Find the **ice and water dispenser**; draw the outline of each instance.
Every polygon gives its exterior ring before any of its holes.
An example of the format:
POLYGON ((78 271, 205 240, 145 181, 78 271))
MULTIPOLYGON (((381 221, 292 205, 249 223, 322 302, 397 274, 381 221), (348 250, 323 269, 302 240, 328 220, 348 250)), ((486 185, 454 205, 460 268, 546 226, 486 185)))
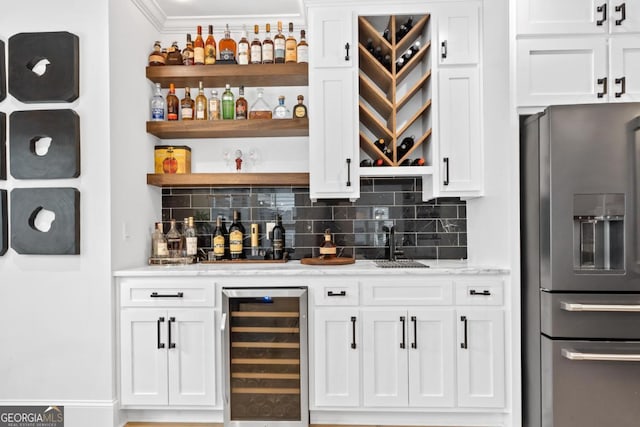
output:
POLYGON ((624 271, 624 228, 625 194, 575 194, 573 202, 574 241, 574 269, 576 273, 619 272, 624 271))

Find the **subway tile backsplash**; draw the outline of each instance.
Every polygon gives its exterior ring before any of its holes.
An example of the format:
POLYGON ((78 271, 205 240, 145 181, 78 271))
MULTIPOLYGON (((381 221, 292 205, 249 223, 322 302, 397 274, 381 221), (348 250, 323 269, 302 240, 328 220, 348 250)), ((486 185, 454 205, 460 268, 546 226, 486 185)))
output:
MULTIPOLYGON (((330 228, 339 251, 343 250, 343 256, 354 256, 359 259, 371 259, 384 258, 386 239, 383 226, 395 225, 397 246, 408 258, 425 259, 467 259, 466 204, 458 198, 440 198, 422 202, 422 178, 374 178, 361 180, 361 196, 355 203, 344 200, 322 200, 312 203, 309 197, 308 188, 288 187, 265 188, 255 187, 166 188, 162 190, 162 218, 166 224, 172 217, 179 221, 189 216, 194 216, 200 248, 211 250, 212 233, 217 215, 223 215, 228 229, 231 221, 233 210, 238 210, 247 232, 251 223, 259 223, 261 248, 270 247, 265 235, 266 223, 272 222, 277 212, 282 216, 285 232, 285 244, 292 260, 318 255, 318 248, 323 239, 323 230, 330 228)), ((248 235, 245 240, 245 248, 250 247, 248 235)))

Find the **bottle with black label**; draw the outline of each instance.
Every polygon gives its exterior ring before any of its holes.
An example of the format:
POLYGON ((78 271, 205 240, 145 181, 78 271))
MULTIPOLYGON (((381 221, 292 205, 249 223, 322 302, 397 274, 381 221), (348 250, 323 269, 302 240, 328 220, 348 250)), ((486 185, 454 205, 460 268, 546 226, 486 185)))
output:
POLYGON ((298 95, 297 98, 298 104, 295 105, 293 109, 293 117, 294 119, 303 118, 307 117, 307 109, 303 102, 304 100, 304 96, 302 95, 298 95))
POLYGON ((216 226, 213 233, 213 254, 215 260, 222 260, 225 258, 226 238, 226 234, 223 227, 222 220, 222 216, 218 214, 216 221, 216 226))
POLYGON ((240 213, 234 210, 233 215, 233 221, 229 229, 229 241, 230 255, 231 259, 238 259, 243 258, 243 242, 245 233, 245 229, 240 220, 240 213))
POLYGON ((282 220, 280 215, 276 214, 276 224, 272 231, 272 242, 273 260, 282 260, 284 256, 285 231, 282 225, 282 220))

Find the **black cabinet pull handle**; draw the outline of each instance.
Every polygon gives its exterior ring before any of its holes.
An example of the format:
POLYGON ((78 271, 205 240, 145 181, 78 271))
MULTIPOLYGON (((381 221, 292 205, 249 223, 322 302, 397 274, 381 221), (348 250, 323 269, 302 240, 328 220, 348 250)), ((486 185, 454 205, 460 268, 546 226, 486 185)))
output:
POLYGON ((441 42, 441 57, 442 59, 446 59, 447 57, 447 41, 445 40, 441 42))
POLYGON ((406 336, 405 317, 401 315, 400 320, 402 324, 402 341, 400 344, 400 348, 403 349, 406 347, 406 336))
POLYGON ((175 294, 158 294, 157 292, 153 292, 150 296, 150 297, 155 298, 183 298, 184 294, 183 292, 179 292, 175 294))
POLYGON ((442 184, 446 186, 449 185, 449 159, 448 157, 444 157, 443 159, 445 167, 445 178, 442 184))
POLYGON ((352 349, 356 349, 356 317, 354 316, 352 316, 350 320, 351 320, 352 324, 352 340, 351 347, 352 349))
POLYGON ((471 289, 469 292, 470 295, 491 296, 491 292, 488 290, 484 290, 480 292, 476 291, 475 289, 471 289))
POLYGON ((176 343, 172 342, 172 330, 171 326, 175 321, 176 320, 175 317, 170 317, 168 323, 168 348, 176 348, 176 343))
POLYGON ((602 85, 603 85, 603 89, 602 92, 598 92, 597 95, 598 98, 602 98, 603 96, 607 94, 607 77, 603 77, 605 78, 601 78, 597 79, 597 84, 602 85))
POLYGON ((339 292, 328 291, 327 294, 327 296, 331 297, 336 296, 346 296, 346 291, 343 290, 339 292))
POLYGON ((159 317, 157 321, 157 347, 158 349, 162 349, 165 348, 165 344, 161 342, 161 337, 160 324, 164 322, 165 320, 165 318, 163 317, 159 317))
POLYGON ((345 45, 346 54, 345 59, 345 61, 349 61, 350 59, 349 53, 350 45, 348 42, 345 45))
POLYGON ((347 179, 346 186, 349 187, 351 186, 351 178, 350 174, 351 170, 351 159, 349 158, 346 159, 347 167, 347 172, 348 174, 347 179))
POLYGON ((417 349, 417 317, 415 316, 411 316, 411 321, 413 322, 414 330, 414 334, 413 343, 411 344, 411 348, 416 349, 417 349))
POLYGON ((619 84, 621 85, 621 89, 620 92, 615 92, 615 96, 616 98, 620 98, 626 91, 626 77, 620 77, 622 78, 617 78, 613 81, 615 81, 615 84, 619 84))
POLYGON ((615 11, 621 13, 620 19, 616 19, 614 24, 618 26, 621 25, 624 20, 626 20, 626 5, 627 4, 623 3, 615 7, 615 11))
POLYGON ((462 349, 467 349, 468 347, 468 330, 467 325, 468 327, 467 317, 465 316, 461 316, 460 320, 463 322, 464 322, 464 342, 460 344, 462 349))
POLYGON ((605 3, 602 5, 597 7, 597 12, 603 13, 601 19, 596 21, 596 25, 598 26, 602 26, 603 24, 607 19, 607 4, 605 3))

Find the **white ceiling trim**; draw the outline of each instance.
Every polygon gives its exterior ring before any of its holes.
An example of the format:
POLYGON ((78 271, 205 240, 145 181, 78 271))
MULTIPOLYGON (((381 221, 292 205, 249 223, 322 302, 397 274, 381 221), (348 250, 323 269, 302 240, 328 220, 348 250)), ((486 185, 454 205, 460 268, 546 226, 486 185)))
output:
POLYGON ((148 20, 158 31, 162 32, 163 30, 164 24, 167 19, 167 16, 154 0, 131 0, 138 8, 148 20))

